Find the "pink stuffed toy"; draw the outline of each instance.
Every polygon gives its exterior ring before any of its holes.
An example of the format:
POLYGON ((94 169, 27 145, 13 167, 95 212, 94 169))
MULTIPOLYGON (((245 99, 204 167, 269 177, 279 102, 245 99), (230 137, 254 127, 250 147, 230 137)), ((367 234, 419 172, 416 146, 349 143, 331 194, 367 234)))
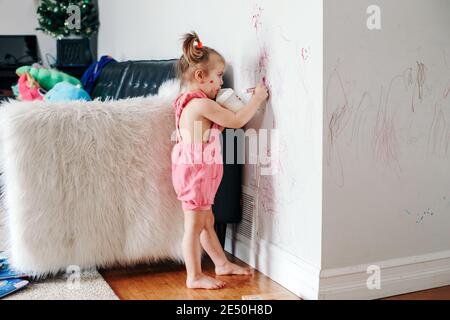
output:
POLYGON ((18 81, 19 99, 27 101, 39 100, 43 100, 43 96, 45 95, 45 91, 41 88, 36 80, 27 72, 26 72, 20 76, 18 81))

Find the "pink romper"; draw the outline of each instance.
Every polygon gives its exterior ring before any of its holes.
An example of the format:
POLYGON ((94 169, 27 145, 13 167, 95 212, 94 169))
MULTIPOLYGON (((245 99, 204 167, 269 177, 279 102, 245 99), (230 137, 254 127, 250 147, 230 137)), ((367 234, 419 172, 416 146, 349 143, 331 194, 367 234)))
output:
POLYGON ((218 124, 214 123, 209 131, 209 140, 205 143, 194 143, 184 142, 180 133, 179 126, 179 122, 181 114, 185 106, 194 98, 208 98, 206 94, 199 90, 185 93, 179 96, 176 100, 173 105, 176 115, 176 133, 177 141, 172 151, 172 181, 177 197, 182 203, 182 210, 194 210, 199 211, 206 210, 210 210, 223 175, 223 164, 220 140, 220 132, 218 124))

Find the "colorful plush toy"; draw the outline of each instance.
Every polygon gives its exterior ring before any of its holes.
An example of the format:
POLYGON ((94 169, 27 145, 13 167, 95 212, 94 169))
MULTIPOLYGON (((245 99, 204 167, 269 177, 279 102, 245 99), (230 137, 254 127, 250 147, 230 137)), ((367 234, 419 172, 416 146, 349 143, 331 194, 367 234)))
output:
POLYGON ((28 101, 39 100, 43 100, 43 96, 47 93, 42 89, 36 80, 27 72, 24 72, 19 78, 17 86, 18 86, 18 90, 19 94, 18 99, 21 100, 28 101))
POLYGON ((79 100, 83 100, 90 101, 91 99, 88 93, 84 90, 78 86, 76 86, 67 81, 63 81, 56 84, 45 96, 45 101, 62 101, 79 100))
POLYGON ((11 88, 15 97, 18 99, 19 95, 20 95, 18 87, 18 83, 14 84, 16 85, 11 86, 11 88))
POLYGON ((80 80, 63 72, 53 69, 39 68, 27 66, 22 66, 15 71, 19 77, 27 72, 36 80, 43 89, 48 90, 52 89, 58 82, 66 81, 74 85, 82 86, 80 80))

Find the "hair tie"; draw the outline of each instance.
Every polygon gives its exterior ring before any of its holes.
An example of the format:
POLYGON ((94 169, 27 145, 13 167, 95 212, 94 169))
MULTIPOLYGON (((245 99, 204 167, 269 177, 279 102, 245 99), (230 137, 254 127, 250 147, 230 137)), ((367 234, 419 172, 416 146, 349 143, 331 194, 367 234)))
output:
POLYGON ((194 44, 195 47, 199 49, 203 48, 203 45, 201 41, 195 41, 194 44))

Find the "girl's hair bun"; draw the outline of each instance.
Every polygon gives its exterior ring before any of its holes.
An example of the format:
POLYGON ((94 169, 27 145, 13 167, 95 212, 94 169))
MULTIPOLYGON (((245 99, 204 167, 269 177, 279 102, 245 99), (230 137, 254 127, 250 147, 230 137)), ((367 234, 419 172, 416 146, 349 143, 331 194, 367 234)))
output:
POLYGON ((183 55, 189 64, 196 64, 202 62, 205 58, 205 51, 203 46, 196 32, 192 31, 191 33, 187 33, 182 36, 183 44, 182 48, 183 52, 183 55))

